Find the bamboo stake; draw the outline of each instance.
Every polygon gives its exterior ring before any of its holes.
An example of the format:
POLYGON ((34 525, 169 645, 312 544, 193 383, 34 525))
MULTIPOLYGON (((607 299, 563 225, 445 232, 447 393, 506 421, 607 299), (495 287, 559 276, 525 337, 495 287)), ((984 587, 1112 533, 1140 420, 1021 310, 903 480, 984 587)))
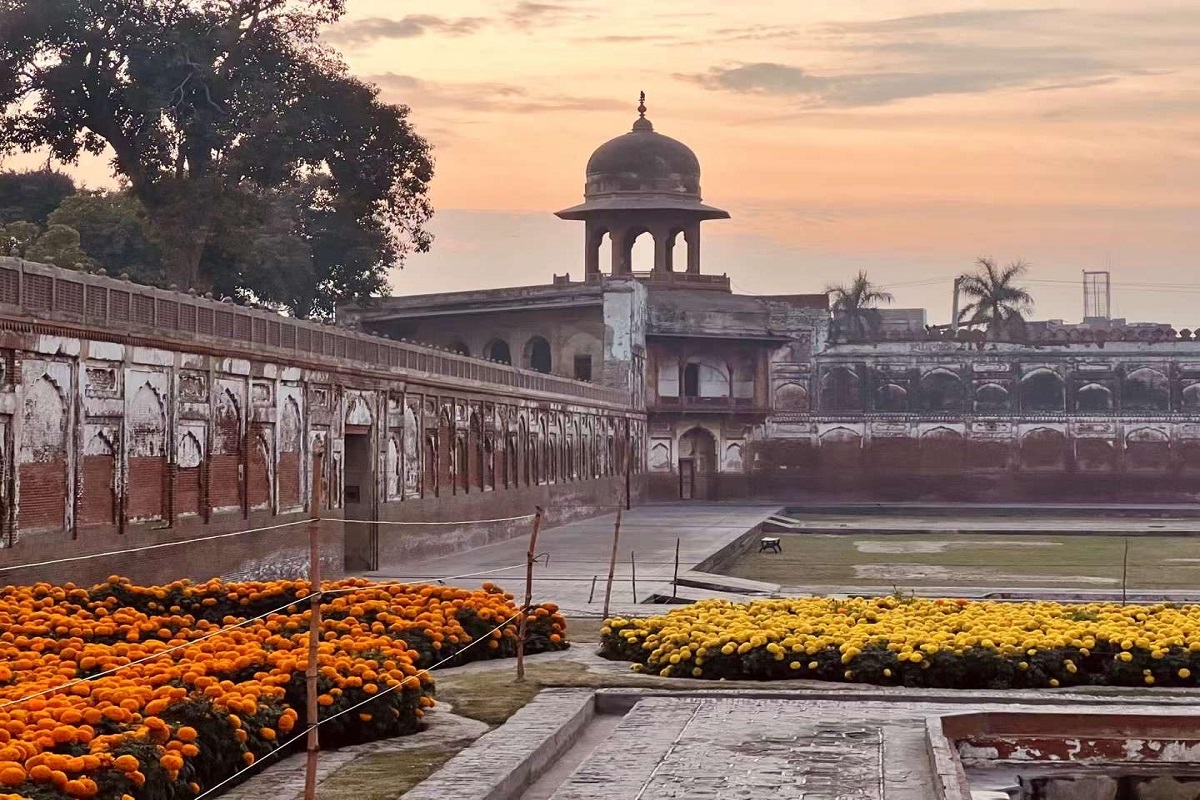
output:
POLYGON ((636 583, 636 570, 635 555, 634 551, 631 551, 630 564, 631 562, 631 587, 633 603, 637 604, 636 583))
POLYGON ((609 615, 611 594, 615 571, 615 567, 618 555, 618 550, 619 536, 623 511, 622 507, 618 506, 609 568, 606 586, 603 610, 602 614, 603 618, 607 619, 609 615))
POLYGON ((595 588, 598 577, 598 575, 594 575, 591 583, 591 587, 589 593, 589 597, 588 602, 589 606, 593 601, 595 588))
POLYGON ((317 454, 314 459, 312 487, 310 494, 310 516, 312 520, 309 525, 310 572, 310 602, 311 606, 306 677, 306 714, 308 723, 306 767, 304 796, 305 800, 316 800, 316 791, 319 742, 317 722, 319 713, 318 696, 318 648, 321 631, 320 527, 320 490, 322 483, 323 454, 317 454))
POLYGON ((522 682, 525 678, 524 653, 528 610, 531 606, 532 595, 533 570, 536 548, 536 543, 543 517, 543 509, 538 505, 534 518, 527 556, 527 568, 525 592, 523 605, 520 611, 518 621, 518 634, 516 658, 517 680, 522 682))
POLYGON ((1128 566, 1129 544, 1129 537, 1124 537, 1124 549, 1122 575, 1122 606, 1126 605, 1127 601, 1127 584, 1128 566))
POLYGON ((677 537, 675 552, 674 569, 672 587, 672 600, 677 599, 676 595, 678 582, 679 563, 680 553, 680 538, 677 537))

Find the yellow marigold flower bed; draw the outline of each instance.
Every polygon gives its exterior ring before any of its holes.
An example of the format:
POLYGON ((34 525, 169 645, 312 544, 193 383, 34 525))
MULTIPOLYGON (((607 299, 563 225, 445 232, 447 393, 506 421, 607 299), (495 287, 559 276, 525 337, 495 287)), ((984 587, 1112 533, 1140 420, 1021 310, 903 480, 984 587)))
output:
POLYGON ((671 677, 766 680, 800 678, 925 687, 1004 689, 1081 685, 1162 686, 1194 686, 1200 671, 1200 606, 1092 604, 974 602, 887 597, 843 600, 820 598, 766 600, 740 604, 714 599, 680 607, 656 617, 608 619, 602 629, 601 654, 611 659, 633 661, 632 669, 671 677))
MULTIPOLYGON (((0 800, 61 800, 65 798, 176 800, 191 798, 282 747, 300 748, 305 728, 305 677, 310 617, 307 582, 284 581, 136 586, 116 576, 92 589, 44 584, 0 589, 0 800), (221 628, 262 615, 261 619, 227 630, 221 628)), ((449 657, 452 664, 515 653, 516 623, 503 624, 518 612, 512 597, 490 583, 475 591, 441 586, 383 586, 355 580, 325 584, 318 663, 322 746, 326 748, 415 732, 426 708, 433 705, 433 679, 419 671, 449 657), (336 715, 366 700, 355 712, 336 715)), ((553 605, 534 610, 525 645, 530 652, 564 647, 565 623, 553 605)))

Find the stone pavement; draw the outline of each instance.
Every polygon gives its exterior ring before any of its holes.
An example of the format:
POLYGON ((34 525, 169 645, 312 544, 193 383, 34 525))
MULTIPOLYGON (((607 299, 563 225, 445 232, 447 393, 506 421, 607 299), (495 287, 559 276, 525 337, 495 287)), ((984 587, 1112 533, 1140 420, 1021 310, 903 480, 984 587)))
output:
MULTIPOLYGON (((636 566, 636 597, 639 602, 672 582, 677 537, 680 541, 679 570, 680 576, 727 546, 780 509, 776 504, 678 504, 638 506, 623 514, 613 592, 613 610, 628 608, 633 602, 631 552, 636 566)), ((545 529, 538 535, 537 552, 548 555, 548 563, 538 562, 534 575, 534 599, 538 602, 556 602, 566 613, 589 614, 601 611, 616 517, 615 513, 545 529), (597 579, 592 603, 588 603, 593 577, 597 579)), ((442 579, 451 584, 474 586, 491 580, 517 595, 523 588, 528 537, 519 537, 442 557, 406 564, 388 564, 364 576, 374 580, 423 581, 442 579)))
MULTIPOLYGON (((1083 713, 1173 715, 1200 715, 1200 706, 1178 702, 1155 704, 1123 697, 1087 698, 1082 704, 1065 695, 1034 693, 984 694, 975 700, 970 693, 902 692, 891 698, 837 698, 835 692, 770 691, 705 689, 671 696, 638 689, 606 689, 595 695, 595 709, 588 714, 582 690, 546 690, 505 724, 463 751, 409 795, 415 800, 453 796, 462 800, 543 800, 633 800, 655 798, 702 798, 706 800, 929 800, 937 795, 926 720, 968 712, 1027 712, 1076 715, 1083 713), (587 733, 596 725, 604 726, 595 738, 587 733)), ((972 789, 996 791, 1012 784, 1012 776, 1002 771, 972 777, 972 789)))

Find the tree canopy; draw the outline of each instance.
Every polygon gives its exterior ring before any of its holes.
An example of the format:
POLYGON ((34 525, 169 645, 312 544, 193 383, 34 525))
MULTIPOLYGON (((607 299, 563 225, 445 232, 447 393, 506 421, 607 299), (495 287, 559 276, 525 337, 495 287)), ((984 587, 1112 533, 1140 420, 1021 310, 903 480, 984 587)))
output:
POLYGON ((976 271, 960 277, 960 292, 972 300, 959 311, 959 322, 972 326, 985 325, 990 338, 1023 338, 1026 332, 1025 315, 1032 309, 1033 301, 1031 294, 1024 288, 1016 284, 1016 279, 1028 272, 1028 265, 1020 261, 1014 262, 1003 268, 999 267, 992 258, 979 258, 976 263, 976 271))
POLYGON ((30 222, 40 226, 45 225, 49 216, 64 199, 74 194, 77 190, 72 177, 49 168, 22 172, 9 170, 0 172, 0 225, 21 221, 30 222))
POLYGON ((825 291, 832 299, 831 309, 832 315, 830 339, 847 338, 853 340, 865 340, 878 333, 882 320, 877 308, 878 303, 891 303, 894 299, 893 295, 872 282, 865 271, 860 271, 849 286, 842 284, 828 286, 825 291))
POLYGON ((47 149, 58 161, 73 162, 83 153, 110 154, 115 173, 124 179, 145 216, 146 230, 160 251, 166 282, 284 307, 299 315, 328 314, 334 303, 381 293, 386 287, 386 269, 401 265, 406 254, 427 249, 432 238, 424 228, 432 212, 426 193, 433 169, 429 146, 411 127, 408 107, 383 103, 376 88, 350 75, 338 55, 320 44, 317 31, 343 14, 345 0, 0 0, 0 151, 47 149))

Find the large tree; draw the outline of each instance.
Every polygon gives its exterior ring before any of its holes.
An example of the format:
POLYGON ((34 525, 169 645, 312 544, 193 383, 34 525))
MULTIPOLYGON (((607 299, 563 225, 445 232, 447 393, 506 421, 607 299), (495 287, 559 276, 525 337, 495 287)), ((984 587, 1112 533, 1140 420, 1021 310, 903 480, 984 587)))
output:
MULTIPOLYGON (((0 225, 21 221, 31 222, 40 226, 46 224, 48 216, 56 209, 63 200, 77 192, 73 179, 64 173, 46 168, 37 170, 23 171, 7 170, 0 172, 0 225)), ((3 32, 3 26, 0 22, 0 36, 3 32)))
MULTIPOLYGON (((82 152, 111 153, 114 170, 126 180, 163 252, 167 279, 180 287, 222 288, 247 298, 285 306, 317 287, 348 299, 382 289, 387 268, 400 264, 407 252, 426 250, 432 238, 423 227, 432 212, 426 195, 433 168, 428 145, 411 127, 407 107, 382 103, 376 88, 351 76, 338 56, 318 43, 318 30, 342 15, 345 0, 0 0, 0 150, 48 148, 56 159, 72 163, 82 152), (301 255, 322 249, 304 214, 322 216, 330 209, 353 222, 353 247, 371 256, 335 261, 301 255), (293 277, 271 273, 272 281, 256 285, 247 281, 269 267, 272 258, 309 265, 293 277), (287 238, 283 254, 233 254, 240 246, 280 245, 287 238), (296 198, 306 198, 313 208, 297 208, 296 198), (315 181, 322 187, 314 196, 307 188, 315 181)), ((297 313, 311 313, 320 303, 311 302, 297 313)))
POLYGON ((849 285, 842 284, 829 286, 825 291, 831 298, 832 319, 830 337, 833 342, 843 338, 855 341, 866 340, 878 334, 883 319, 876 306, 881 303, 891 303, 894 299, 892 294, 883 290, 869 279, 865 271, 860 271, 849 285))
POLYGON ((969 326, 985 326, 989 338, 998 339, 1008 338, 1023 339, 1026 332, 1025 316, 1032 309, 1033 301, 1031 294, 1023 287, 1017 285, 1016 280, 1027 272, 1028 265, 1020 261, 1011 263, 1006 267, 999 267, 992 258, 978 258, 975 272, 960 276, 959 291, 972 300, 959 311, 959 322, 969 326))
POLYGON ((67 226, 78 232, 82 249, 96 267, 104 269, 112 275, 127 274, 136 282, 166 286, 161 250, 147 230, 145 214, 137 200, 126 191, 83 191, 66 198, 48 218, 49 224, 67 226))

